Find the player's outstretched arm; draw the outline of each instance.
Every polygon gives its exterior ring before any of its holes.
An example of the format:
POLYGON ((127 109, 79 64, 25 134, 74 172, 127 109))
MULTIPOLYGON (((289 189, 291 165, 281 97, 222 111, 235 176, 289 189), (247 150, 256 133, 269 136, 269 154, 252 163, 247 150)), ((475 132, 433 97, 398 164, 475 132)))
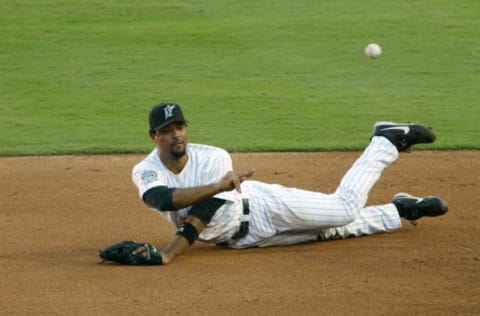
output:
POLYGON ((205 227, 202 221, 195 216, 189 215, 186 220, 185 224, 180 227, 175 237, 164 249, 159 251, 162 258, 163 264, 167 264, 176 256, 183 253, 193 244, 205 227))
POLYGON ((223 200, 217 199, 213 199, 191 210, 192 214, 187 217, 185 223, 179 227, 176 235, 173 239, 163 250, 159 247, 158 248, 149 243, 145 242, 140 243, 132 240, 125 240, 99 250, 99 254, 103 262, 110 261, 128 265, 163 265, 167 264, 176 256, 184 252, 197 240, 199 235, 204 229, 206 225, 210 220, 217 208, 223 204, 223 200), (210 209, 204 209, 205 207, 210 209))

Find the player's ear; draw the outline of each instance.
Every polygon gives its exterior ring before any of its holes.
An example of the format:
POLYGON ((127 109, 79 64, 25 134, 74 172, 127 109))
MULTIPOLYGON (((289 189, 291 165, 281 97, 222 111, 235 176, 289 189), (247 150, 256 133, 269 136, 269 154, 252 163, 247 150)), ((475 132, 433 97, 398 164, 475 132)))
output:
POLYGON ((154 140, 154 139, 156 132, 156 131, 151 129, 150 131, 149 129, 149 135, 152 140, 154 140))

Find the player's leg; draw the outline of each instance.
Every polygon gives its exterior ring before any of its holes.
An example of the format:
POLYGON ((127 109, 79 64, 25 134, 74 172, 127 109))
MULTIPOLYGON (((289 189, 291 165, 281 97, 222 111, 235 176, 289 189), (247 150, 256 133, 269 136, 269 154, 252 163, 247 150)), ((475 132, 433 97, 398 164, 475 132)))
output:
POLYGON ((434 142, 435 136, 431 130, 421 125, 415 124, 396 124, 383 122, 374 126, 374 134, 369 145, 344 176, 338 188, 333 195, 281 187, 275 190, 276 200, 281 203, 270 209, 272 223, 279 232, 290 230, 301 230, 328 227, 344 226, 355 220, 366 203, 369 192, 378 179, 385 168, 398 158, 399 151, 407 151, 412 144, 434 142))
POLYGON ((306 231, 287 231, 275 235, 266 239, 265 239, 258 243, 258 247, 284 246, 299 244, 317 241, 319 240, 319 229, 314 230, 306 231))
POLYGON ((268 189, 275 193, 274 200, 279 201, 275 207, 271 207, 270 212, 272 223, 279 232, 294 230, 309 230, 324 227, 344 226, 355 220, 367 200, 368 192, 379 178, 383 170, 398 157, 398 151, 388 140, 382 137, 373 137, 369 145, 344 176, 338 189, 332 194, 328 194, 278 186, 268 189))
POLYGON ((369 235, 377 233, 394 231, 401 228, 402 226, 399 214, 394 204, 390 203, 384 205, 374 206, 370 206, 363 209, 362 210, 357 218, 350 224, 340 227, 325 228, 320 230, 319 235, 320 240, 340 239, 352 237, 359 237, 365 235, 369 235))
MULTIPOLYGON (((434 217, 443 215, 449 210, 446 202, 437 196, 416 197, 406 193, 400 193, 395 195, 391 202, 384 205, 370 206, 361 210, 358 217, 352 222, 344 226, 332 227, 315 228, 308 230, 296 230, 280 229, 278 233, 258 238, 258 236, 248 236, 248 240, 242 240, 237 244, 233 244, 232 247, 237 248, 242 248, 254 246, 264 247, 273 246, 283 246, 321 240, 342 239, 352 237, 357 237, 385 232, 391 232, 400 229, 402 225, 400 217, 410 221, 415 221, 423 217, 434 217)), ((277 230, 280 227, 276 222, 277 230)))
POLYGON ((404 151, 409 151, 411 146, 418 143, 431 143, 435 141, 436 137, 431 129, 419 124, 403 124, 388 122, 379 122, 374 125, 373 135, 369 145, 361 156, 344 176, 335 194, 345 201, 346 206, 358 211, 365 206, 368 197, 368 193, 379 178, 383 170, 398 158, 398 153, 404 151))
POLYGON ((367 235, 384 232, 390 232, 401 228, 401 218, 411 221, 415 224, 417 220, 423 217, 434 217, 441 216, 447 213, 448 209, 448 205, 444 200, 437 196, 418 197, 405 193, 400 193, 395 195, 390 203, 383 205, 366 207, 360 213, 356 220, 346 226, 322 229, 319 234, 319 239, 324 240, 337 239, 367 235))
POLYGON ((383 137, 373 136, 369 145, 358 159, 354 163, 341 180, 340 184, 334 194, 338 198, 343 201, 344 206, 349 209, 356 215, 365 205, 370 191, 378 180, 385 169, 398 158, 399 153, 395 146, 387 139, 383 137))
POLYGON ((285 231, 263 240, 256 245, 260 247, 281 246, 310 242, 320 240, 327 240, 342 239, 352 237, 359 237, 365 235, 369 235, 377 233, 394 231, 401 228, 402 224, 397 209, 394 204, 390 203, 384 205, 368 207, 362 210, 357 218, 351 223, 347 225, 339 227, 333 227, 321 228, 305 231, 285 231))

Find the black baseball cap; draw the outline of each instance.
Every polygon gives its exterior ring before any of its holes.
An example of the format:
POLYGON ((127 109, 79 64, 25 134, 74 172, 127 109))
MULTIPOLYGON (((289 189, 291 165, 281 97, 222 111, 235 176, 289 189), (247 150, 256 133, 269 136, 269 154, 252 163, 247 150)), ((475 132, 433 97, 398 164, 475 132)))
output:
POLYGON ((149 115, 150 130, 152 131, 160 129, 164 127, 173 122, 181 122, 188 123, 185 119, 182 111, 179 105, 174 103, 160 103, 152 108, 149 115))

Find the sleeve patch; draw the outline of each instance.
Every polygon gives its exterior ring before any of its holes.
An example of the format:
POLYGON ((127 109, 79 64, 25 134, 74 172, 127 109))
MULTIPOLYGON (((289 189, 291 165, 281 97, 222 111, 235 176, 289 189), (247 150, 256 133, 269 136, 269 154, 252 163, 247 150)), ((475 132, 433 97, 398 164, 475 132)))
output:
POLYGON ((157 180, 157 173, 154 171, 146 171, 142 173, 141 178, 144 185, 146 185, 153 182, 157 180))

